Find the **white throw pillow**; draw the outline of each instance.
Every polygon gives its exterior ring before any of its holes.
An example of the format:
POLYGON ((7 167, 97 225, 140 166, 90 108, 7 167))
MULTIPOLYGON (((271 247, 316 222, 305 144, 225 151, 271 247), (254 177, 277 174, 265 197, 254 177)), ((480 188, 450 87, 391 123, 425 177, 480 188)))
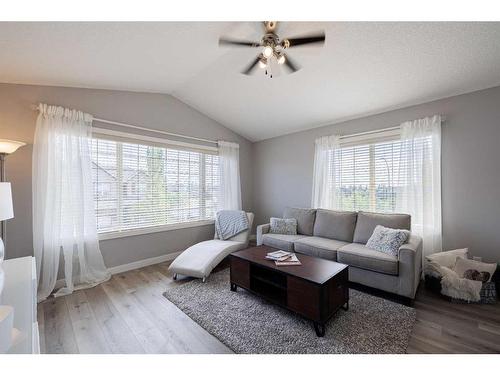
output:
POLYGON ((397 257, 400 246, 404 244, 407 240, 410 234, 410 232, 406 230, 388 228, 377 224, 371 236, 366 244, 366 247, 397 257))
POLYGON ((452 269, 454 268, 457 258, 467 259, 468 252, 468 248, 462 248, 464 249, 459 249, 441 252, 429 255, 425 257, 428 262, 432 262, 437 264, 440 266, 446 267, 452 269))
POLYGON ((270 233, 276 234, 293 235, 297 235, 297 220, 294 218, 286 219, 270 217, 270 233))
POLYGON ((470 280, 474 280, 483 282, 487 282, 491 281, 491 279, 497 267, 497 263, 487 263, 479 262, 474 260, 458 258, 455 263, 454 270, 460 278, 465 278, 470 280))

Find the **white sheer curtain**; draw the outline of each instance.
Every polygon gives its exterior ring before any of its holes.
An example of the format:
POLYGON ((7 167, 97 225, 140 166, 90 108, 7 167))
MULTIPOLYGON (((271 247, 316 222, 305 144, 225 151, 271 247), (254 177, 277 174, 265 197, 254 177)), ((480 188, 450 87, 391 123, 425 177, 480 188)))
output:
POLYGON ((396 203, 397 211, 411 214, 412 230, 423 238, 423 261, 425 256, 442 250, 441 186, 441 117, 437 115, 432 117, 401 123, 401 132, 402 148, 400 162, 400 181, 404 181, 402 193, 398 195, 396 203))
POLYGON ((334 169, 335 165, 333 158, 335 157, 335 150, 339 148, 340 140, 339 136, 332 135, 322 137, 315 140, 315 148, 313 174, 312 197, 311 208, 317 208, 334 209, 336 206, 335 191, 336 191, 334 183, 335 173, 334 169))
POLYGON ((223 141, 218 141, 219 161, 219 169, 220 185, 218 201, 218 210, 241 210, 242 208, 239 163, 239 144, 223 141))
POLYGON ((34 252, 37 264, 38 292, 39 301, 46 299, 54 290, 58 276, 61 252, 63 256, 65 286, 56 292, 56 296, 71 293, 73 290, 93 286, 108 279, 110 275, 104 264, 98 242, 92 184, 90 148, 92 116, 79 111, 40 104, 36 127, 33 154, 33 224, 34 252))

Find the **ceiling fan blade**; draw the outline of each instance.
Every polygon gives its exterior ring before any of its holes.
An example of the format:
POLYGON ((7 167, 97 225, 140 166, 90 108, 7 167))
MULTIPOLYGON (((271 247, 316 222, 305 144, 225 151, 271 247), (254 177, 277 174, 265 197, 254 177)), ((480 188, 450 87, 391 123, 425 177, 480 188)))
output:
POLYGON ((258 42, 249 41, 245 40, 240 40, 232 39, 220 38, 219 41, 219 46, 229 45, 232 46, 240 46, 255 47, 259 47, 261 44, 258 42))
POLYGON ((293 73, 299 70, 300 68, 300 67, 296 62, 295 64, 294 60, 289 57, 289 55, 284 54, 285 58, 285 60, 284 65, 293 73))
POLYGON ((325 35, 323 32, 322 34, 307 36, 294 38, 290 38, 284 39, 281 43, 283 47, 288 48, 301 45, 319 43, 323 44, 325 40, 325 35), (288 44, 287 46, 285 45, 288 44))
POLYGON ((257 56, 241 73, 246 75, 250 75, 257 66, 260 60, 260 56, 257 56))

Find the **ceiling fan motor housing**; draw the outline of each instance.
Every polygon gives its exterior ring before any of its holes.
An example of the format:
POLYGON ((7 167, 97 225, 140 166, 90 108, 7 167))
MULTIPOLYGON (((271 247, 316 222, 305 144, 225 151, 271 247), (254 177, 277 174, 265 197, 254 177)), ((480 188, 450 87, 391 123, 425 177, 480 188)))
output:
POLYGON ((277 22, 278 21, 266 21, 264 22, 266 30, 268 33, 272 33, 276 30, 277 22))

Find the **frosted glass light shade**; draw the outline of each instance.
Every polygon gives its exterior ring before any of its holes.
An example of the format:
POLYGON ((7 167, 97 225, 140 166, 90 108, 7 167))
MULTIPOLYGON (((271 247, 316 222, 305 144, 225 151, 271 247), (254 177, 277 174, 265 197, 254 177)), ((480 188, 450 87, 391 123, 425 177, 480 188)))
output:
POLYGON ((0 182, 0 221, 6 220, 10 219, 14 217, 13 210, 12 198, 11 189, 11 184, 8 182, 0 182))
POLYGON ((14 152, 20 147, 25 145, 26 143, 10 140, 4 139, 0 139, 0 154, 4 153, 6 154, 10 154, 14 152))

